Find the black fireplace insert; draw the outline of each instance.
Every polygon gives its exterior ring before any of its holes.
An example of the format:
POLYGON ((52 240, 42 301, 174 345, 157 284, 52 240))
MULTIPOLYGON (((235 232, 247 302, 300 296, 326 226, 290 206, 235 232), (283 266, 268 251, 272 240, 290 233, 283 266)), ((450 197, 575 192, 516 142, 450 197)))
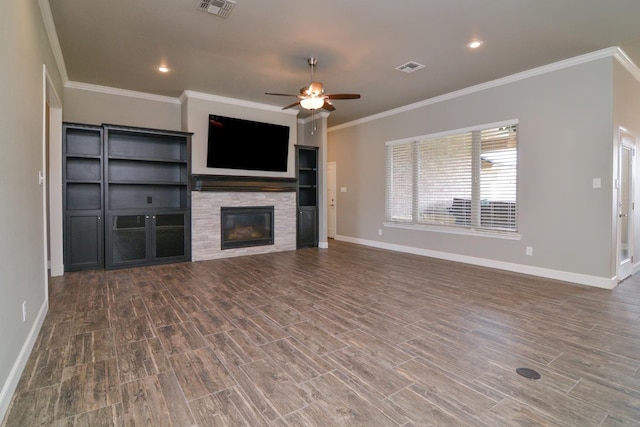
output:
POLYGON ((221 207, 221 250, 236 248, 266 245, 270 245, 274 244, 274 206, 261 206, 257 207, 221 207))

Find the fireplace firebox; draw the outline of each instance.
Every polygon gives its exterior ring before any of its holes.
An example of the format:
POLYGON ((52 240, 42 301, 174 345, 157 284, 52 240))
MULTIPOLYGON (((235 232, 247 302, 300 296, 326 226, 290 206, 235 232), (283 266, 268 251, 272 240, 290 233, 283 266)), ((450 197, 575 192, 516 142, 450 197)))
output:
POLYGON ((260 206, 258 207, 221 207, 221 250, 245 247, 267 245, 274 245, 274 206, 260 206))

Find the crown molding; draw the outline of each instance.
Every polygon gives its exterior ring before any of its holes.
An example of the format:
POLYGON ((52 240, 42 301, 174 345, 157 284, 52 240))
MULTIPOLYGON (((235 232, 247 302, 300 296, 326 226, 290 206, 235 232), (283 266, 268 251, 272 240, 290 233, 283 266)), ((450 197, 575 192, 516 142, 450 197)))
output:
POLYGON ((400 107, 342 124, 329 128, 327 132, 332 132, 387 117, 410 111, 452 99, 500 86, 537 76, 597 60, 609 57, 614 57, 637 78, 640 76, 640 71, 619 47, 610 47, 586 54, 553 63, 528 70, 508 76, 483 83, 400 107))
POLYGON ((617 48, 613 55, 616 60, 640 83, 640 69, 627 55, 621 48, 617 48))
POLYGON ((39 5, 45 28, 53 54, 55 60, 63 83, 66 84, 69 80, 64 59, 60 45, 48 0, 38 0, 39 5))
POLYGON ((181 104, 178 98, 147 93, 117 88, 77 82, 69 81, 65 84, 65 88, 77 89, 112 95, 116 95, 152 101, 169 103, 174 104, 181 104))
POLYGON ((188 99, 196 99, 227 104, 232 105, 263 110, 288 114, 297 116, 300 111, 294 110, 284 110, 280 107, 267 104, 260 103, 232 98, 204 93, 189 90, 185 90, 178 99, 181 104, 188 99))
POLYGON ((330 114, 330 112, 322 111, 316 113, 312 115, 310 115, 304 118, 298 118, 298 123, 301 124, 306 124, 314 121, 317 117, 324 118, 328 118, 330 114))

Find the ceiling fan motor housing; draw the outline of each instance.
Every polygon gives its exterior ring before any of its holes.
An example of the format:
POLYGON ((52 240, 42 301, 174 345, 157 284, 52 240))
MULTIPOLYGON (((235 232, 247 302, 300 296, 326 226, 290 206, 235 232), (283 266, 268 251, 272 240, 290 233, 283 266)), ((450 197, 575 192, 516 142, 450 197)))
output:
POLYGON ((320 82, 318 82, 312 81, 308 88, 308 95, 311 96, 320 96, 324 93, 323 84, 320 82))

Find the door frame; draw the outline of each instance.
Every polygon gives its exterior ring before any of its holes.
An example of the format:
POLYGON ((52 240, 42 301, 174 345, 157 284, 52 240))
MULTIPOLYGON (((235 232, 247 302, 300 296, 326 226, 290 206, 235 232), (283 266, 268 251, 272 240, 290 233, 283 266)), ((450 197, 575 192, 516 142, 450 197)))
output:
MULTIPOLYGON (((62 188, 62 103, 45 64, 43 64, 43 118, 42 169, 45 182, 43 186, 43 204, 45 233, 44 240, 45 261, 52 277, 64 274, 63 255, 63 223, 62 188), (47 210, 47 190, 48 192, 49 205, 47 210)), ((46 287, 47 298, 48 300, 48 285, 46 287)), ((45 283, 49 282, 47 277, 45 283)), ((45 277, 47 271, 45 267, 45 277)))
POLYGON ((335 239, 337 225, 336 223, 337 213, 336 215, 337 207, 337 199, 336 192, 337 188, 336 179, 337 169, 336 162, 327 162, 327 197, 329 193, 333 194, 334 199, 333 201, 327 200, 327 232, 328 238, 332 238, 335 239))
POLYGON ((617 166, 615 211, 616 215, 616 273, 617 281, 620 282, 633 274, 634 254, 634 219, 635 163, 635 137, 625 129, 619 126, 618 131, 617 166), (626 190, 622 180, 622 173, 625 168, 629 168, 628 185, 626 189, 628 193, 628 206, 626 212, 621 212, 623 196, 622 192, 626 190), (627 256, 623 258, 622 254, 623 250, 623 245, 622 241, 623 233, 622 218, 627 218, 627 256), (630 156, 627 164, 623 165, 623 150, 629 150, 630 156))

